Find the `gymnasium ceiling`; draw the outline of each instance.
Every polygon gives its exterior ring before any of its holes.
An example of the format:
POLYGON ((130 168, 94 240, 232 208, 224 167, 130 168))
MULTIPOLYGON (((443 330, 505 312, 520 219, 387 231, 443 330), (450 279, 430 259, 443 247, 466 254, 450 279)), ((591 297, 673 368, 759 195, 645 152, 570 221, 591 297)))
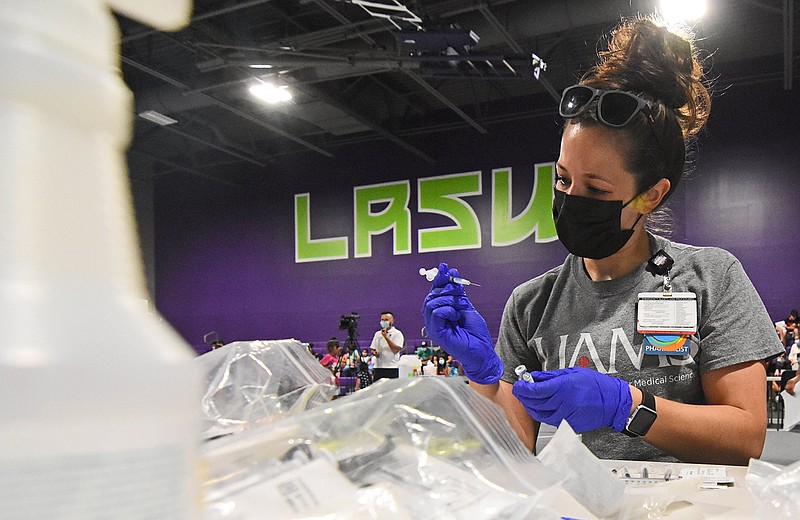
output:
MULTIPOLYGON (((131 175, 138 180, 180 173, 233 186, 242 183, 235 171, 257 172, 298 154, 335 158, 349 146, 367 145, 379 139, 393 144, 400 153, 434 164, 437 151, 426 148, 426 135, 455 130, 488 134, 500 123, 555 113, 557 94, 595 62, 599 39, 623 17, 654 12, 655 0, 195 0, 191 24, 177 33, 158 32, 119 16, 123 75, 135 97, 135 136, 129 152, 131 175), (265 105, 248 91, 250 85, 269 82, 292 93, 290 102, 265 105), (164 126, 138 116, 151 110, 176 121, 164 126), (532 62, 533 53, 547 65, 537 71, 532 62)), ((748 84, 774 84, 790 91, 797 75, 798 45, 793 35, 798 24, 792 0, 708 0, 709 13, 693 28, 720 88, 748 84)))

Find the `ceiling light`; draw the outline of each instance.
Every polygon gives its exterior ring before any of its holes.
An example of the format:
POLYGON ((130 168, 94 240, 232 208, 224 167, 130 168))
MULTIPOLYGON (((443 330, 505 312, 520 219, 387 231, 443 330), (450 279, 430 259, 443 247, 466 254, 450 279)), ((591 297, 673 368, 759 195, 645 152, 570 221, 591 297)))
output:
POLYGON ((273 65, 267 64, 253 64, 249 65, 250 68, 259 69, 269 69, 273 68, 273 65))
POLYGON ((142 118, 163 126, 165 126, 176 123, 178 121, 158 112, 153 110, 148 110, 137 114, 142 118))
POLYGON ((681 22, 698 20, 705 14, 707 5, 705 0, 661 0, 660 5, 660 13, 667 22, 681 22))
POLYGON ((266 102, 272 104, 291 100, 293 97, 286 86, 278 87, 270 83, 260 83, 250 87, 249 90, 253 95, 266 102))

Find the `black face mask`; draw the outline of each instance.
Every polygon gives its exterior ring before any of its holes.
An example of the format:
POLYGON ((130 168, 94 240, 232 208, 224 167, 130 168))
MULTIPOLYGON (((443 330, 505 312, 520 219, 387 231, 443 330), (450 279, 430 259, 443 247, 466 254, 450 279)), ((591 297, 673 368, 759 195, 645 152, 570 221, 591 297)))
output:
POLYGON ((559 239, 569 252, 580 257, 592 259, 601 259, 612 255, 620 250, 630 238, 636 225, 643 215, 641 213, 631 229, 622 230, 620 223, 622 209, 633 201, 636 197, 625 203, 619 200, 607 201, 566 194, 565 192, 554 189, 553 215, 559 239))

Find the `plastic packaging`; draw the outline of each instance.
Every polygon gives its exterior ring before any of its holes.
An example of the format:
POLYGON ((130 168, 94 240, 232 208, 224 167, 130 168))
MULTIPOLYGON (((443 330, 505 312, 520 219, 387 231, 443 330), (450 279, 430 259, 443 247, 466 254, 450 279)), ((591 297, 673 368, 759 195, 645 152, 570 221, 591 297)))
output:
POLYGON ((701 490, 704 480, 703 476, 669 479, 673 468, 669 465, 659 472, 653 472, 647 463, 642 463, 640 474, 632 479, 624 465, 612 471, 584 445, 566 421, 562 421, 551 441, 546 445, 538 457, 544 466, 559 480, 559 484, 579 503, 599 518, 622 520, 655 520, 672 518, 670 514, 692 505, 684 499, 701 490))
POLYGON ((556 482, 511 430, 500 409, 457 379, 445 378, 383 379, 354 394, 261 428, 206 442, 205 456, 208 466, 206 519, 231 518, 242 520, 322 517, 342 519, 357 518, 443 518, 474 519, 497 518, 560 518, 539 505, 541 497, 556 482))
POLYGON ((757 459, 751 459, 745 479, 747 486, 753 494, 757 502, 758 518, 783 519, 793 519, 798 517, 798 502, 797 491, 800 484, 800 460, 786 467, 771 464, 757 459))
MULTIPOLYGON (((5 72, 0 79, 0 125, 4 130, 0 148, 0 241, 5 249, 0 262, 0 292, 2 296, 0 360, 0 516, 10 515, 16 519, 72 518, 89 519, 197 518, 197 469, 200 383, 190 350, 175 333, 142 307, 147 295, 137 243, 125 168, 124 149, 130 139, 131 95, 119 74, 118 31, 114 18, 100 0, 4 0, 0 18, 0 63, 5 72)), ((132 0, 129 14, 135 17, 140 7, 132 0)))
POLYGON ((562 421, 554 436, 537 457, 543 465, 563 480, 563 487, 580 503, 598 517, 610 517, 619 512, 625 491, 625 485, 613 475, 581 441, 566 421, 562 421))
POLYGON ((237 432, 262 424, 266 424, 329 402, 337 391, 331 372, 322 366, 302 342, 290 340, 234 342, 196 358, 195 362, 206 376, 206 390, 202 400, 202 411, 204 420, 203 437, 209 437, 237 432))

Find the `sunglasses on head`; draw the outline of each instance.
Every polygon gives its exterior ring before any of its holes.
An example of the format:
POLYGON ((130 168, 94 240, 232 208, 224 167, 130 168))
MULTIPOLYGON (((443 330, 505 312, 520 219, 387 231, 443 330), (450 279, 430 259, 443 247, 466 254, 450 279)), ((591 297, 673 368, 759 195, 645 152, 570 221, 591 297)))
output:
POLYGON ((629 92, 618 90, 606 90, 594 88, 586 85, 574 85, 564 89, 559 107, 559 114, 567 119, 576 117, 581 114, 597 99, 596 110, 597 119, 604 125, 615 128, 620 128, 628 125, 639 112, 643 113, 662 155, 666 158, 667 153, 661 138, 656 130, 652 107, 647 101, 629 92))
POLYGON ((565 118, 573 118, 583 113, 595 99, 597 100, 596 111, 597 119, 602 123, 610 127, 619 128, 628 125, 637 113, 643 112, 652 125, 653 121, 652 112, 648 102, 641 98, 629 92, 618 90, 603 90, 584 85, 574 85, 564 89, 559 106, 559 114, 565 118))

